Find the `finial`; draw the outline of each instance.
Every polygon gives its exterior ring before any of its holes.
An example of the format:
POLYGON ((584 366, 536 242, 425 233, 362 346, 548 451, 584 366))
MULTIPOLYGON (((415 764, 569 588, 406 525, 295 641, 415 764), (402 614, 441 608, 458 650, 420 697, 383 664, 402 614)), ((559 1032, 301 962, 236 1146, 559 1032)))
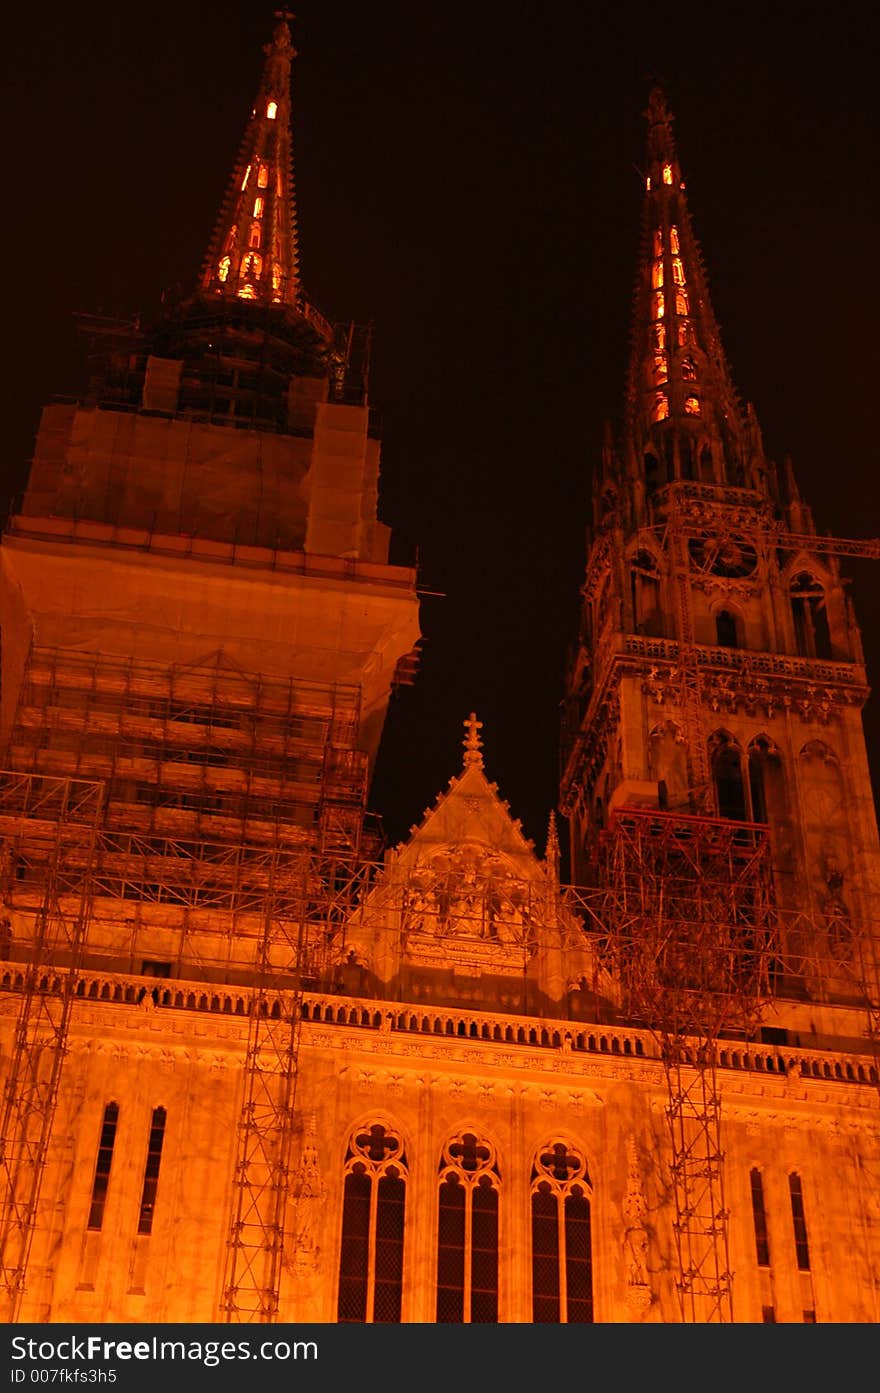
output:
POLYGON ((464 763, 466 768, 475 767, 483 769, 482 741, 478 733, 482 728, 483 723, 477 719, 476 714, 472 711, 463 724, 467 732, 463 745, 465 750, 464 763))
POLYGON ((292 46, 289 26, 296 17, 286 6, 274 11, 274 17, 277 22, 273 34, 272 40, 264 46, 264 52, 270 54, 274 49, 279 48, 284 51, 292 58, 298 56, 292 46))
MULTIPOLYGON (((655 188, 673 182, 665 172, 664 167, 676 165, 675 144, 673 134, 674 119, 668 105, 665 89, 656 79, 652 85, 645 114, 648 128, 648 172, 655 188)), ((680 173, 676 168, 674 183, 680 183, 680 173)))
POLYGON ((560 847, 555 812, 552 808, 548 820, 548 828, 546 844, 545 863, 554 880, 558 885, 560 861, 560 847))

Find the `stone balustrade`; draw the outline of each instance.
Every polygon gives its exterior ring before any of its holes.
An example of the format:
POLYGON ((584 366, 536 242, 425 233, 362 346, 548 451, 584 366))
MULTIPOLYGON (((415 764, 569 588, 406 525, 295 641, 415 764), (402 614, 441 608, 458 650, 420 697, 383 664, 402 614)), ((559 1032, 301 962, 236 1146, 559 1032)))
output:
MULTIPOLYGON (((625 1027, 463 1010, 456 1008, 359 999, 337 994, 306 991, 303 996, 302 1021, 379 1032, 468 1040, 575 1054, 594 1054, 622 1058, 660 1060, 659 1044, 650 1031, 625 1027)), ((79 973, 74 1000, 248 1018, 252 1010, 253 992, 246 987, 87 970, 79 973)), ((829 1054, 820 1050, 774 1046, 719 1040, 716 1061, 718 1069, 877 1086, 877 1068, 864 1054, 829 1054)), ((22 964, 0 961, 0 992, 21 993, 25 986, 26 969, 22 964)), ((61 994, 64 972, 47 968, 37 974, 37 991, 61 994)), ((264 1014, 278 1020, 290 993, 270 990, 265 995, 264 1014)), ((697 1064, 697 1047, 682 1047, 682 1062, 697 1064)))

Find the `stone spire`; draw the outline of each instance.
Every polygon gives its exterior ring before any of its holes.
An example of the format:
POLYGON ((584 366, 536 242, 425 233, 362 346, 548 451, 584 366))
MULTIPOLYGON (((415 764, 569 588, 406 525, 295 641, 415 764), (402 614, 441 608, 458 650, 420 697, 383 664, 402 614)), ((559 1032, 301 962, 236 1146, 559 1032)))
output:
POLYGON ((545 864, 552 880, 555 885, 559 885, 560 865, 560 846, 555 812, 552 808, 549 815, 545 857, 545 864))
POLYGON ((701 252, 693 230, 683 178, 673 135, 673 122, 663 91, 655 86, 650 95, 647 112, 647 143, 641 248, 634 301, 634 317, 628 378, 625 444, 646 471, 648 486, 680 477, 735 484, 744 484, 750 446, 710 299, 701 252))
POLYGON ((477 719, 476 715, 472 712, 463 724, 467 732, 466 738, 463 742, 465 752, 463 761, 465 768, 483 768, 482 741, 478 733, 482 728, 482 722, 477 719))
POLYGON ((291 14, 279 10, 272 40, 263 48, 266 57, 259 88, 200 277, 200 289, 219 296, 296 308, 300 298, 290 119, 290 66, 295 54, 288 25, 291 14))

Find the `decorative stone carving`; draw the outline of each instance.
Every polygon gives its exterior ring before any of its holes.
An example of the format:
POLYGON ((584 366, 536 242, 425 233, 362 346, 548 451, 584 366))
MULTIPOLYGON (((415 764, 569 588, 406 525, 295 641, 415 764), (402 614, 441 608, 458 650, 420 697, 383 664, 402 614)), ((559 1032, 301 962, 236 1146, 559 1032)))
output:
POLYGON ((303 1119, 303 1143, 299 1165, 292 1188, 294 1203, 293 1211, 291 1252, 289 1263, 291 1270, 298 1275, 314 1274, 318 1270, 320 1258, 319 1233, 319 1221, 325 1193, 325 1187, 319 1164, 317 1145, 317 1125, 315 1112, 309 1112, 303 1119))
POLYGON ((627 1188, 623 1203, 623 1212, 626 1225, 624 1240, 627 1288, 627 1304, 632 1311, 643 1312, 652 1302, 648 1265, 649 1240, 646 1226, 647 1206, 638 1161, 635 1139, 631 1134, 626 1140, 627 1170, 627 1188))

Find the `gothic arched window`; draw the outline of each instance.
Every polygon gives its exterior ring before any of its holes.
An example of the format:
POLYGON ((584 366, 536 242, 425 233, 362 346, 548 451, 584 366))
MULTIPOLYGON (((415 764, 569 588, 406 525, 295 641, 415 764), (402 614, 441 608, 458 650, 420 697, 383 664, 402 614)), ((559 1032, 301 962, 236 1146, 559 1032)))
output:
POLYGON ((399 1323, 401 1311, 406 1185, 406 1165, 401 1138, 390 1126, 376 1123, 355 1130, 350 1137, 345 1164, 342 1235, 337 1316, 339 1322, 399 1323))
POLYGON ((801 573, 793 577, 790 588, 790 594, 797 652, 803 656, 829 660, 833 657, 830 633, 826 609, 826 600, 824 588, 816 578, 808 573, 801 573))
POLYGON ((101 1230, 103 1223, 104 1212, 109 1185, 119 1114, 119 1106, 115 1101, 105 1105, 94 1177, 88 1221, 88 1228, 92 1230, 101 1230))
POLYGON ((757 1263, 761 1267, 770 1267, 770 1254, 762 1172, 755 1166, 750 1172, 750 1183, 757 1263))
POLYGON ((731 610, 723 609, 717 611, 715 615, 716 639, 718 646, 735 648, 739 647, 739 640, 737 620, 736 616, 731 610))
POLYGON ((532 1167, 531 1187, 533 1322, 538 1323, 591 1323, 593 1319, 590 1190, 585 1159, 577 1149, 557 1140, 539 1151, 532 1167))
POLYGON ((736 821, 748 821, 746 797, 742 764, 742 752, 738 744, 725 732, 719 732, 710 739, 711 768, 716 794, 718 813, 720 817, 736 821))
POLYGON ((778 747, 767 735, 759 735, 752 740, 748 748, 749 793, 751 809, 751 820, 758 823, 767 823, 771 821, 771 811, 777 820, 784 811, 784 791, 782 781, 782 770, 778 747))
POLYGON ((657 782, 661 806, 672 808, 684 806, 687 798, 688 782, 686 748, 681 729, 674 722, 667 720, 654 727, 649 735, 649 769, 651 779, 657 782))
POLYGON ((799 1272, 809 1272, 811 1267, 804 1204, 802 1180, 797 1171, 789 1174, 789 1186, 797 1265, 799 1272))
POLYGON ((499 1180, 494 1148, 491 1143, 472 1132, 461 1132, 445 1146, 440 1166, 438 1200, 439 1206, 436 1317, 438 1323, 496 1323, 498 1319, 498 1232, 499 1180))
POLYGON ((660 609, 660 577, 656 558, 648 551, 642 548, 632 558, 630 563, 631 585, 631 595, 633 607, 633 619, 636 632, 649 635, 659 635, 662 629, 662 617, 660 609))

